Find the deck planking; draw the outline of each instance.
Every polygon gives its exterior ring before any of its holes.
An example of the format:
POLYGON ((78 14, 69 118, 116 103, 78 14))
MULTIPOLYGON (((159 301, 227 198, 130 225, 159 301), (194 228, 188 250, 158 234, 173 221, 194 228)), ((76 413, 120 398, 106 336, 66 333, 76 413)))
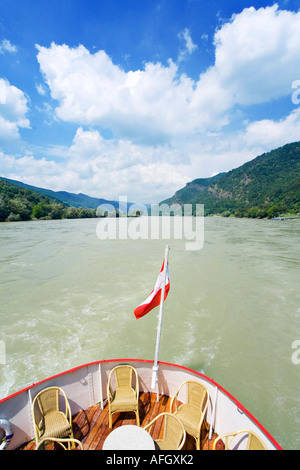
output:
MULTIPOLYGON (((110 430, 109 426, 108 407, 106 403, 102 411, 100 404, 96 404, 85 410, 78 412, 73 418, 73 427, 74 437, 83 443, 84 450, 102 450, 103 445, 105 440, 112 430, 123 425, 136 424, 135 414, 130 412, 122 413, 115 413, 113 416, 113 425, 110 430)), ((164 395, 159 395, 159 402, 156 395, 149 392, 142 392, 140 395, 140 426, 144 427, 159 414, 170 410, 170 406, 171 398, 164 395)), ((205 425, 201 435, 201 450, 210 450, 215 436, 214 434, 212 441, 208 441, 208 434, 205 430, 205 425)), ((162 420, 158 420, 151 429, 152 438, 155 440, 162 437, 163 428, 162 425, 162 420)), ((183 450, 195 450, 195 440, 188 435, 183 450)), ((31 441, 19 449, 21 450, 35 450, 35 441, 31 441)))

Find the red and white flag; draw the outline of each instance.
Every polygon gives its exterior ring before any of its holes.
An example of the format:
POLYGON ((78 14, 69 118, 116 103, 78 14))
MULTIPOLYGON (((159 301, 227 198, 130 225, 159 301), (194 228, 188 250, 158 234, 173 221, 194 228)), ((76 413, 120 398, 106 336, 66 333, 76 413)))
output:
MULTIPOLYGON (((136 318, 137 319, 141 318, 154 308, 160 305, 161 299, 161 294, 163 289, 164 273, 164 261, 162 267, 157 279, 154 289, 144 302, 139 305, 134 311, 136 318)), ((170 288, 169 271, 168 265, 167 263, 166 278, 165 284, 164 301, 165 301, 168 294, 170 288)))

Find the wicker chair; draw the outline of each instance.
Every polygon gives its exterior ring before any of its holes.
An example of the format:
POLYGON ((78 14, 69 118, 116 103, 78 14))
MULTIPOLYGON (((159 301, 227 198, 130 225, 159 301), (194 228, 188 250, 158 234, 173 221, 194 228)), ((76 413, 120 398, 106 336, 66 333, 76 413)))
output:
POLYGON ((217 445, 221 440, 225 446, 225 450, 238 450, 241 444, 247 439, 246 450, 267 450, 266 446, 258 436, 254 432, 247 430, 243 430, 235 432, 226 434, 217 437, 213 444, 213 450, 217 450, 217 445), (237 435, 240 438, 235 439, 237 435))
POLYGON ((186 433, 184 428, 180 420, 173 414, 166 412, 160 414, 156 417, 148 424, 143 428, 150 433, 152 427, 160 418, 164 420, 163 429, 163 439, 156 439, 155 442, 160 450, 181 450, 185 442, 186 437, 186 433))
POLYGON ((186 432, 194 438, 196 442, 196 449, 200 451, 200 437, 202 424, 207 422, 204 420, 209 401, 209 392, 200 382, 194 381, 184 381, 179 387, 175 395, 172 399, 170 407, 170 411, 182 422, 186 432), (184 386, 186 389, 186 402, 178 406, 178 395, 184 386))
POLYGON ((112 369, 109 375, 107 387, 107 394, 109 409, 109 427, 112 428, 112 415, 117 412, 134 412, 136 416, 137 425, 140 426, 139 411, 139 390, 138 375, 136 371, 132 366, 126 365, 121 365, 112 369), (114 390, 112 385, 114 376, 116 385, 115 390, 114 390), (135 389, 133 386, 133 376, 135 376, 135 389))
POLYGON ((32 405, 32 411, 35 428, 36 444, 38 444, 42 439, 49 438, 62 438, 69 437, 73 439, 72 419, 70 406, 64 391, 58 387, 48 387, 37 394, 34 399, 32 405), (61 411, 59 406, 60 396, 63 398, 65 411, 61 411))
POLYGON ((84 450, 82 443, 78 440, 77 439, 65 438, 59 438, 61 439, 47 437, 49 438, 42 439, 37 445, 35 450, 56 450, 57 445, 60 448, 57 450, 71 450, 76 448, 76 446, 80 448, 77 450, 84 450), (46 443, 53 443, 53 446, 49 447, 46 443))

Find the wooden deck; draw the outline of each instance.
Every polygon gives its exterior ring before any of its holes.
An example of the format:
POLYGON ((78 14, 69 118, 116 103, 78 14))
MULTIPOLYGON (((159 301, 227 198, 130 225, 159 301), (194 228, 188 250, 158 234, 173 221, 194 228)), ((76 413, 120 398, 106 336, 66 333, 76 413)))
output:
MULTIPOLYGON (((113 426, 111 430, 108 426, 108 407, 106 403, 102 411, 101 406, 97 404, 87 409, 80 412, 73 417, 73 425, 74 437, 82 442, 84 450, 102 450, 103 443, 110 432, 117 427, 127 424, 136 424, 135 413, 115 413, 113 416, 113 426)), ((144 392, 140 394, 140 424, 142 428, 149 423, 154 417, 163 412, 170 410, 170 398, 164 395, 159 396, 159 403, 156 399, 156 395, 148 392, 144 392)), ((214 434, 212 441, 208 441, 208 434, 203 427, 203 431, 201 437, 201 450, 208 450, 212 448, 212 443, 216 436, 214 434)), ((160 419, 153 427, 151 433, 154 440, 158 438, 162 430, 160 419)), ((188 435, 183 450, 195 450, 195 440, 188 435)), ((35 450, 35 441, 30 441, 19 450, 35 450)))

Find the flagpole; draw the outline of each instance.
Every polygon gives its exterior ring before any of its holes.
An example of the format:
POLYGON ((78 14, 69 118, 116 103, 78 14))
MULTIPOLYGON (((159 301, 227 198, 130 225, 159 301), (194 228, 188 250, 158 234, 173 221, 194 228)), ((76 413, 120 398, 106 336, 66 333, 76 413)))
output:
POLYGON ((164 262, 163 279, 161 294, 160 305, 159 316, 158 320, 157 337, 156 343, 155 358, 153 368, 152 379, 152 383, 151 387, 153 389, 157 388, 157 402, 159 398, 158 382, 157 378, 159 366, 158 365, 158 361, 160 341, 162 324, 163 309, 164 301, 165 290, 166 278, 168 266, 168 258, 170 246, 168 245, 166 246, 164 262))

